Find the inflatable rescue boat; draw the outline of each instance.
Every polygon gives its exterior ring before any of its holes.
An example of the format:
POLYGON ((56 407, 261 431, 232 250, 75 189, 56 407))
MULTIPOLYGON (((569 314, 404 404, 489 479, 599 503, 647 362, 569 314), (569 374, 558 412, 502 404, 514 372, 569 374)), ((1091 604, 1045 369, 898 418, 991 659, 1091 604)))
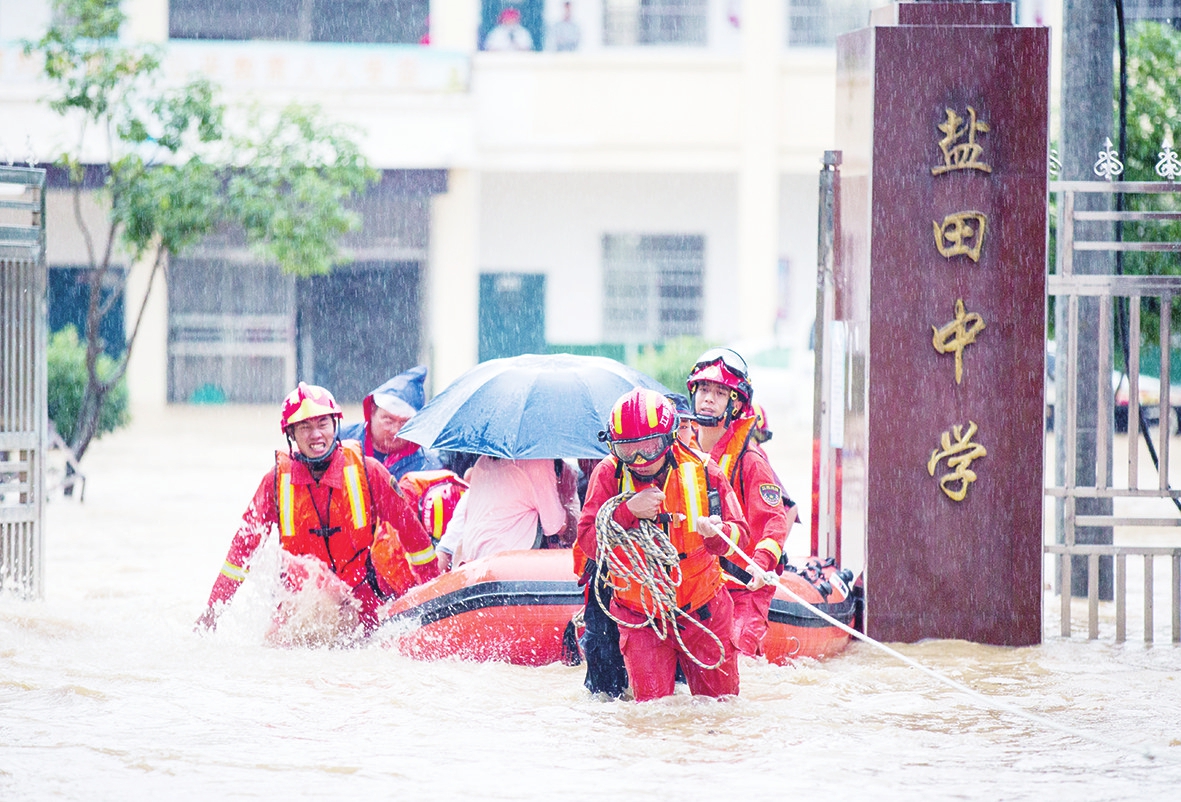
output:
MULTIPOLYGON (((572 554, 567 548, 507 552, 471 562, 413 589, 382 608, 383 627, 379 636, 399 652, 418 659, 456 658, 477 661, 503 661, 520 665, 542 665, 561 661, 577 662, 576 623, 584 603, 584 593, 572 576, 572 554)), ((782 665, 794 659, 830 657, 845 648, 851 636, 795 599, 780 586, 772 602, 764 648, 768 661, 782 665)), ((851 573, 812 559, 803 569, 788 568, 781 578, 801 598, 845 625, 853 626, 858 601, 850 587, 851 573)))

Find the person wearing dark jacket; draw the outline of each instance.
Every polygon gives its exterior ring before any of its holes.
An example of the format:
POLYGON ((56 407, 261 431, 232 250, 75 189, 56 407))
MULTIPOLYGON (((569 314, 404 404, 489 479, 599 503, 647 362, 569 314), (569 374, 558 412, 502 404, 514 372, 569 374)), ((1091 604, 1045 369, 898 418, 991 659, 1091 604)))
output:
POLYGON ((421 409, 425 402, 424 386, 427 368, 420 365, 398 374, 372 391, 363 401, 364 422, 340 426, 340 440, 354 439, 360 442, 365 456, 374 458, 383 464, 396 479, 401 480, 408 472, 438 470, 444 467, 437 455, 417 444, 397 437, 403 426, 421 409))

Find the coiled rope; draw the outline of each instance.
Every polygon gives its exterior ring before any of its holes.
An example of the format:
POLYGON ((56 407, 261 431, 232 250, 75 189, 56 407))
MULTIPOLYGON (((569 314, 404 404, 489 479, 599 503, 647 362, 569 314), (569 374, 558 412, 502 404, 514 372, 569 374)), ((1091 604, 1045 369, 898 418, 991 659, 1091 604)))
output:
POLYGON ((692 615, 676 605, 676 594, 682 580, 678 551, 662 528, 647 519, 640 519, 637 528, 626 529, 612 518, 616 509, 635 494, 622 492, 603 503, 595 518, 597 539, 595 600, 606 615, 620 626, 636 629, 651 627, 661 641, 667 639, 670 629, 684 654, 697 665, 707 670, 717 669, 725 659, 724 647, 718 636, 692 615), (637 623, 622 621, 610 612, 609 605, 602 597, 603 588, 609 586, 618 591, 628 591, 635 584, 641 588, 640 597, 644 621, 637 623), (708 635, 717 646, 718 659, 712 665, 702 661, 684 644, 678 619, 690 622, 708 635))
POLYGON ((1160 747, 1148 744, 1135 744, 1108 739, 1093 733, 1062 724, 1046 716, 1032 712, 981 693, 922 664, 915 660, 843 623, 798 595, 778 575, 764 571, 743 551, 735 544, 733 553, 746 562, 752 575, 763 575, 769 582, 776 581, 791 598, 819 617, 856 638, 919 670, 946 685, 993 709, 1009 713, 1036 724, 1050 728, 1071 736, 1110 748, 1117 751, 1136 754, 1150 761, 1162 758, 1175 762, 1181 762, 1181 757, 1165 751, 1160 747))

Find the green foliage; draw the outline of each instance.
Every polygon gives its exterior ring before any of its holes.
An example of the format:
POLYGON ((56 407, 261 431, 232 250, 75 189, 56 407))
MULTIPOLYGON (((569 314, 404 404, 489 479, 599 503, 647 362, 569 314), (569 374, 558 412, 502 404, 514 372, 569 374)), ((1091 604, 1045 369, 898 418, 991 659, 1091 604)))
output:
MULTIPOLYGON (((1128 41, 1127 140, 1124 149, 1125 171, 1121 180, 1157 182, 1161 180, 1155 169, 1167 145, 1177 149, 1181 144, 1181 32, 1160 23, 1141 21, 1130 27, 1128 41)), ((1122 268, 1125 273, 1139 275, 1181 275, 1181 261, 1175 253, 1129 252, 1122 255, 1122 268)), ((1181 221, 1146 221, 1123 223, 1123 239, 1131 241, 1181 241, 1181 221)), ((1133 211, 1181 211, 1181 205, 1174 194, 1126 195, 1126 209, 1133 211)), ((1142 308, 1143 336, 1150 341, 1159 338, 1160 309, 1158 298, 1146 298, 1142 308)), ((1181 317, 1174 311, 1172 325, 1174 332, 1181 323, 1181 317)))
MULTIPOLYGON (((242 114, 236 131, 227 122, 228 110, 218 101, 216 88, 203 78, 175 87, 158 87, 162 65, 156 49, 121 44, 117 37, 124 19, 119 0, 55 0, 56 20, 39 42, 25 42, 25 53, 43 56, 45 76, 59 88, 49 105, 61 115, 80 114, 85 123, 107 138, 110 168, 104 189, 112 201, 112 223, 119 229, 123 244, 136 260, 158 247, 174 255, 220 226, 243 226, 249 245, 262 257, 299 276, 323 274, 344 259, 337 246, 340 236, 359 227, 360 219, 341 205, 376 179, 348 130, 323 122, 318 109, 292 105, 279 112, 242 114)), ((78 171, 81 165, 68 153, 61 161, 78 171)))
MULTIPOLYGON (((86 345, 80 342, 76 329, 71 324, 50 335, 47 352, 47 388, 48 414, 64 440, 71 441, 77 428, 79 414, 88 380, 86 361, 87 352, 86 345)), ((96 437, 125 425, 129 421, 127 387, 121 379, 105 397, 100 413, 96 437)), ((115 372, 116 362, 105 354, 99 354, 96 367, 101 377, 108 378, 115 372)))
MULTIPOLYGON (((51 90, 46 102, 70 124, 78 123, 78 141, 58 162, 68 168, 76 193, 81 193, 82 153, 96 151, 86 138, 100 137, 106 170, 100 191, 112 209, 105 240, 84 228, 90 259, 91 307, 87 324, 87 383, 76 413, 81 419, 71 443, 80 458, 94 433, 105 397, 119 386, 139 328, 130 331, 124 357, 108 373, 95 369, 102 318, 116 308, 114 301, 99 303, 100 289, 110 272, 116 243, 121 244, 134 269, 146 262, 155 276, 168 254, 177 255, 217 229, 243 229, 247 244, 261 258, 299 276, 323 274, 346 259, 339 247, 340 236, 359 227, 360 217, 343 207, 346 201, 376 179, 349 131, 324 121, 319 110, 295 105, 280 110, 233 113, 219 102, 217 88, 200 77, 182 85, 165 83, 158 49, 125 43, 118 36, 125 19, 118 0, 54 0, 53 22, 39 41, 23 43, 25 54, 39 56, 51 90)), ((128 310, 144 309, 149 296, 124 300, 128 310)))
POLYGON ((1164 144, 1181 149, 1181 31, 1157 22, 1141 21, 1132 26, 1128 40, 1128 124, 1124 181, 1154 181, 1160 179, 1154 170, 1164 144))
POLYGON ((680 337, 657 344, 641 346, 636 358, 634 367, 665 385, 670 391, 686 394, 686 380, 698 357, 715 344, 703 339, 694 337, 680 337))
POLYGON ((350 139, 346 130, 317 122, 315 110, 292 105, 271 118, 256 110, 251 116, 250 130, 266 132, 251 138, 237 137, 232 141, 237 163, 229 175, 226 195, 230 217, 243 225, 255 252, 280 264, 289 272, 302 277, 327 273, 337 260, 336 239, 360 226, 360 217, 342 205, 351 196, 364 190, 377 174, 367 166, 358 146, 350 139))

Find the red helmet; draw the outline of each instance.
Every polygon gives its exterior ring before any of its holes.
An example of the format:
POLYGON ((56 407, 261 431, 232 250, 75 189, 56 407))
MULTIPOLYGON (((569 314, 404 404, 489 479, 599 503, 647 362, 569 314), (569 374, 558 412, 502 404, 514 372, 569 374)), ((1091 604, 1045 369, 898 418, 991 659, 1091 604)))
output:
POLYGON ((753 393, 753 389, 749 380, 749 372, 745 360, 733 350, 726 348, 715 348, 707 351, 699 357, 690 373, 686 383, 688 391, 692 396, 696 384, 702 381, 714 382, 729 388, 736 393, 744 403, 750 404, 753 393))
POLYGON ((324 415, 330 415, 338 419, 343 417, 343 412, 330 392, 325 388, 300 382, 298 386, 284 399, 281 416, 281 430, 285 432, 289 426, 304 420, 324 415))
POLYGON ((429 535, 436 543, 443 536, 461 497, 470 486, 453 472, 445 470, 407 472, 399 481, 399 485, 406 494, 416 500, 420 519, 429 535))
POLYGON ((657 391, 645 389, 634 389, 623 396, 615 403, 610 416, 608 430, 603 433, 603 439, 609 442, 612 451, 619 460, 630 465, 642 466, 659 461, 671 447, 677 426, 677 414, 671 402, 657 391))
POLYGON ((760 404, 755 403, 752 410, 755 420, 753 436, 757 442, 762 443, 771 439, 772 433, 769 428, 767 414, 765 408, 760 404))

